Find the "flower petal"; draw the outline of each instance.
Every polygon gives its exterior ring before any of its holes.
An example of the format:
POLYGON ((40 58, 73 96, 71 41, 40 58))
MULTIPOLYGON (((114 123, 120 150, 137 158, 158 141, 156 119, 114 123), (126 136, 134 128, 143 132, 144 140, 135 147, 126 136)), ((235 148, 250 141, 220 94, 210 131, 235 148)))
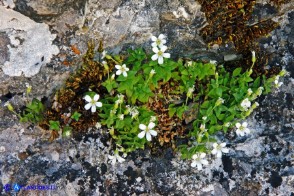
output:
POLYGON ((96 105, 92 105, 91 110, 92 113, 96 112, 96 105))
POLYGON ((159 51, 157 47, 154 47, 152 48, 153 52, 157 54, 159 51))
POLYGON ((216 156, 219 158, 223 157, 222 156, 222 152, 220 151, 218 151, 216 156))
POLYGON ((163 64, 163 58, 164 57, 160 56, 158 58, 158 64, 163 64))
POLYGON ((164 53, 167 49, 167 46, 163 45, 165 46, 162 46, 160 50, 164 53))
POLYGON ((88 95, 87 94, 84 98, 87 102, 91 102, 92 100, 92 98, 88 95))
POLYGON ((158 39, 162 40, 165 39, 165 35, 164 34, 160 34, 158 37, 158 39))
POLYGON ((116 73, 116 75, 121 75, 122 71, 121 73, 121 70, 117 70, 116 73))
POLYGON ((212 154, 216 154, 217 153, 217 149, 213 149, 211 152, 212 154))
POLYGON ((204 165, 208 165, 210 163, 206 160, 201 160, 201 163, 204 165))
POLYGON ((197 164, 194 160, 191 164, 191 167, 196 167, 196 163, 197 164))
POLYGON ((170 58, 170 53, 163 53, 162 57, 163 56, 165 58, 170 58))
POLYGON ((117 69, 121 69, 121 65, 115 65, 116 70, 117 69))
POLYGON ((193 158, 194 160, 198 158, 198 156, 199 155, 195 154, 192 156, 192 160, 193 158))
POLYGON ((213 143, 213 148, 217 148, 218 146, 218 144, 217 143, 213 143))
POLYGON ((143 131, 139 133, 138 136, 138 137, 142 139, 145 135, 145 133, 147 132, 143 131))
POLYGON ((228 153, 229 151, 229 149, 227 148, 223 148, 221 151, 224 153, 228 153))
POLYGON ((155 42, 157 39, 155 36, 151 36, 151 40, 155 42))
POLYGON ((150 58, 154 61, 158 59, 158 54, 154 54, 154 55, 150 58))
POLYGON ((236 123, 236 127, 238 128, 242 125, 239 123, 240 122, 236 123))
POLYGON ((85 109, 88 110, 91 108, 92 104, 90 103, 89 103, 85 105, 85 109))
POLYGON ((201 163, 197 163, 197 168, 198 170, 202 170, 202 164, 201 163))
POLYGON ((247 127, 248 123, 247 122, 243 122, 242 125, 243 127, 247 127))
POLYGON ((202 159, 206 156, 206 153, 201 153, 200 156, 201 160, 202 159))
POLYGON ((96 94, 93 99, 96 101, 98 101, 100 96, 97 94, 96 94))
POLYGON ((124 78, 125 77, 127 77, 127 72, 125 70, 123 73, 124 78))
POLYGON ((125 159, 119 156, 117 156, 118 163, 119 162, 121 163, 125 161, 125 159))
POLYGON ((140 129, 145 131, 147 127, 145 126, 147 125, 141 124, 139 126, 140 129))
POLYGON ((152 140, 151 135, 148 131, 146 134, 146 138, 149 142, 150 141, 152 140))
POLYGON ((154 130, 149 130, 150 134, 153 136, 157 136, 157 132, 154 130))
POLYGON ((152 48, 158 47, 157 46, 156 42, 154 42, 151 44, 152 48))
POLYGON ((226 146, 226 143, 221 143, 220 145, 222 148, 226 146))
POLYGON ((98 107, 102 107, 102 103, 100 102, 96 102, 96 106, 98 107))
POLYGON ((155 123, 154 122, 150 122, 148 126, 148 129, 151 129, 155 127, 155 123))

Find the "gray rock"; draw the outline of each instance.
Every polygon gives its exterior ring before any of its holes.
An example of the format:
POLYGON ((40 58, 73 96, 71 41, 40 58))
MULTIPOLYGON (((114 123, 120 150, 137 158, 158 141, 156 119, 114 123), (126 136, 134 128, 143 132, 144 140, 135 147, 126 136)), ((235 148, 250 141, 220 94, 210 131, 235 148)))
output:
POLYGON ((0 5, 0 31, 6 33, 10 40, 9 45, 5 46, 0 50, 4 50, 3 54, 9 53, 9 58, 1 66, 4 73, 10 76, 19 76, 23 73, 25 77, 29 77, 33 76, 39 72, 40 68, 51 60, 52 56, 58 54, 59 50, 57 46, 51 44, 54 39, 55 39, 55 35, 51 34, 47 25, 43 24, 37 23, 25 16, 17 12, 5 8, 0 5), (8 46, 8 51, 4 49, 8 46))

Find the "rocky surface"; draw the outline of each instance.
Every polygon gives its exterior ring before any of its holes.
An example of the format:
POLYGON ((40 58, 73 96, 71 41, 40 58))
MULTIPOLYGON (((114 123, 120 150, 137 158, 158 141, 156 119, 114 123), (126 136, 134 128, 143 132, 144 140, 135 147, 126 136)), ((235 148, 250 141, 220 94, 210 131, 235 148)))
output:
MULTIPOLYGON (((200 4, 191 0, 160 1, 154 0, 115 0, 106 2, 97 0, 81 1, 60 1, 46 0, 38 1, 2 0, 0 4, 0 105, 0 189, 1 195, 14 195, 13 191, 5 192, 5 185, 16 183, 24 185, 50 184, 57 186, 56 190, 41 191, 45 195, 294 195, 294 109, 293 105, 294 71, 293 53, 294 49, 294 20, 293 1, 277 9, 273 4, 259 0, 254 12, 255 19, 274 18, 281 25, 267 37, 259 40, 260 46, 274 55, 269 64, 270 66, 283 65, 291 74, 285 78, 282 87, 271 94, 259 99, 260 107, 248 120, 252 134, 243 138, 236 137, 232 132, 226 135, 218 135, 219 139, 228 143, 231 152, 216 160, 211 158, 209 166, 200 172, 190 167, 190 162, 182 160, 169 149, 163 151, 160 157, 152 155, 148 149, 135 152, 129 155, 124 163, 113 165, 109 163, 108 156, 113 154, 109 136, 105 131, 93 128, 85 137, 78 140, 57 140, 50 143, 38 128, 27 124, 20 124, 17 117, 4 107, 5 101, 10 101, 17 111, 26 103, 25 90, 25 82, 29 82, 33 87, 32 97, 47 99, 62 85, 70 72, 75 70, 80 58, 79 53, 85 52, 87 41, 93 39, 97 41, 102 39, 109 53, 117 53, 131 47, 142 45, 148 50, 150 34, 164 33, 168 35, 168 45, 173 56, 194 54, 199 58, 203 57, 221 61, 224 55, 219 55, 216 49, 207 50, 206 45, 198 34, 200 29, 205 25, 205 15, 200 9, 200 4), (28 21, 17 25, 9 21, 28 21)), ((22 190, 20 195, 32 195, 41 194, 40 191, 28 191, 22 190)))

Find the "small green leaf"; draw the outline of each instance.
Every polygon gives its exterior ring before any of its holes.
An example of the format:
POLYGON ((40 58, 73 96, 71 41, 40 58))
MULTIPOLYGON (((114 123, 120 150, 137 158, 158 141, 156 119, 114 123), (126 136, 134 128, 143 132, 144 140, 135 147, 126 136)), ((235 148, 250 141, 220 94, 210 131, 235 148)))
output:
POLYGON ((70 117, 73 119, 77 121, 78 121, 81 116, 81 114, 76 111, 75 111, 73 115, 70 117))
POLYGON ((50 130, 54 130, 59 131, 60 129, 60 125, 59 121, 51 121, 50 119, 49 124, 49 128, 50 130))

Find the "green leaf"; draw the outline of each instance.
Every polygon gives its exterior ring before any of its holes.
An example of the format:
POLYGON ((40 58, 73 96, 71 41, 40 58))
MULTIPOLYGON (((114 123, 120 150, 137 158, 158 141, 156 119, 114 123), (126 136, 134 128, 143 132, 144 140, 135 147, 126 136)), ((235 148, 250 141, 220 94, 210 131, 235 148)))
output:
POLYGON ((73 119, 77 121, 78 121, 81 116, 81 114, 76 111, 75 111, 73 115, 70 117, 73 119))
POLYGON ((51 121, 50 119, 49 124, 49 128, 50 130, 54 130, 59 131, 60 129, 60 125, 59 121, 51 121))
POLYGON ((240 75, 240 74, 242 70, 242 68, 236 68, 233 72, 233 77, 240 75))

